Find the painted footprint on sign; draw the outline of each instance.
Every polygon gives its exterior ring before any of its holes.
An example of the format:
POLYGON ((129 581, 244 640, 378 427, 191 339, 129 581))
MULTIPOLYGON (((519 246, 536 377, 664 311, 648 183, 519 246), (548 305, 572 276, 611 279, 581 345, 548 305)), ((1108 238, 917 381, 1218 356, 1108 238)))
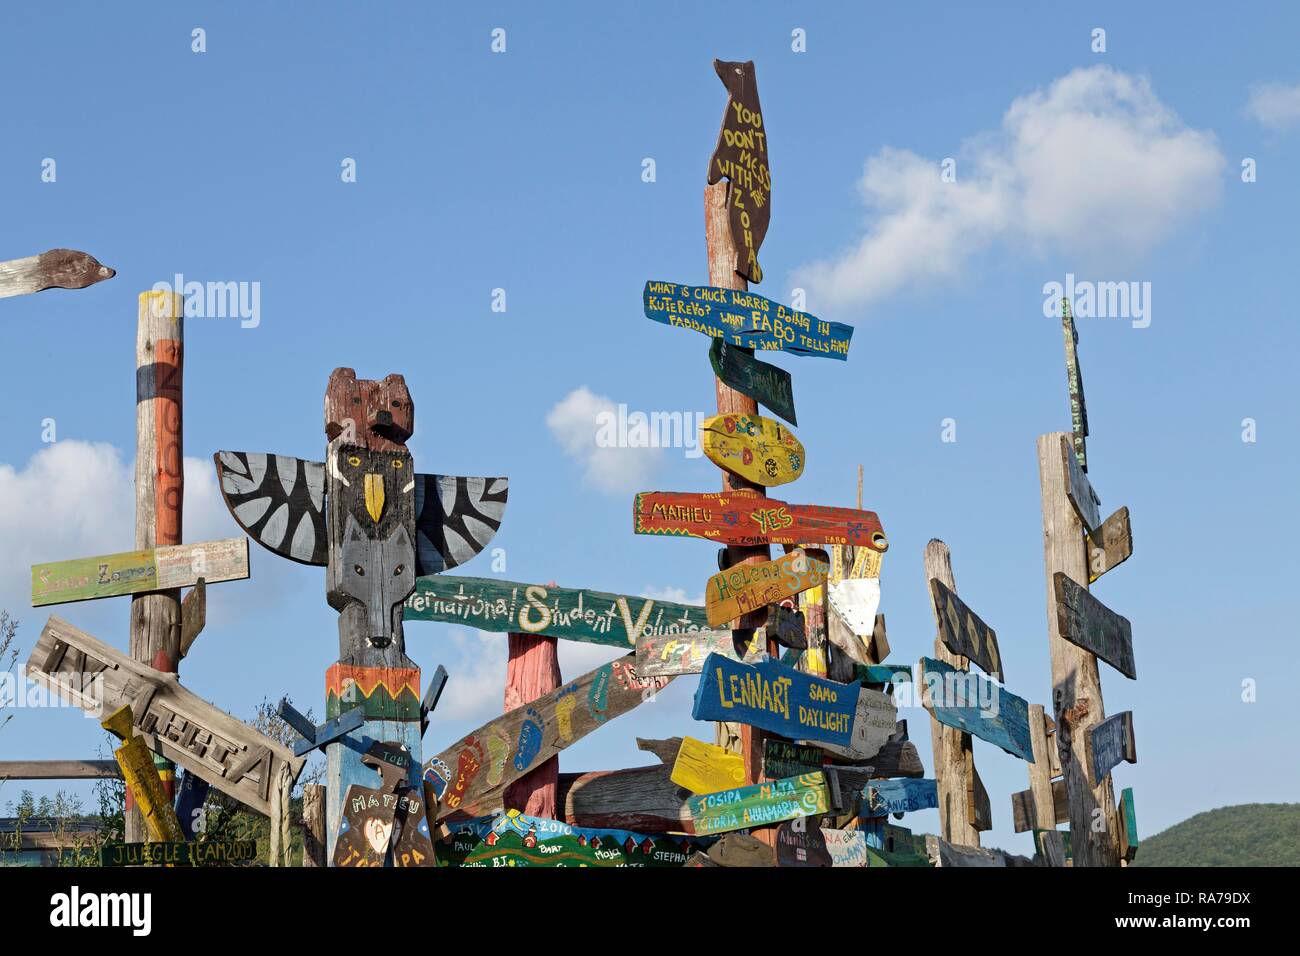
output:
POLYGON ((429 761, 429 766, 425 769, 423 777, 425 784, 432 792, 434 801, 441 801, 442 797, 446 790, 451 777, 451 771, 447 764, 439 758, 435 757, 429 761))
POLYGON ((520 730, 514 761, 515 770, 522 772, 528 769, 541 750, 543 734, 543 719, 540 713, 532 707, 528 707, 525 713, 525 718, 520 730))
POLYGON ((443 802, 448 807, 453 809, 459 807, 466 792, 482 768, 486 756, 482 744, 474 737, 469 737, 459 753, 456 770, 451 780, 451 786, 443 802))
POLYGON ((509 755, 509 747, 506 741, 498 736, 493 736, 488 739, 489 762, 487 776, 487 780, 490 786, 496 786, 503 778, 506 761, 509 755))
POLYGON ((599 669, 592 682, 588 695, 588 709, 591 716, 597 723, 603 723, 606 719, 605 713, 608 708, 608 694, 611 675, 613 671, 613 662, 599 669))
POLYGON ((572 715, 577 706, 576 684, 564 691, 556 704, 555 710, 559 736, 567 744, 573 737, 572 715))

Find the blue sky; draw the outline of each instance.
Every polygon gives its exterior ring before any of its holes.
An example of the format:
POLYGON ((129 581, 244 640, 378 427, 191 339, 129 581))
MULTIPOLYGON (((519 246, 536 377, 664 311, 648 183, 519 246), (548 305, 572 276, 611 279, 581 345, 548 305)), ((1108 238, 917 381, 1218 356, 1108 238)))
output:
MULTIPOLYGON (((754 59, 770 148, 774 203, 758 292, 782 302, 804 287, 812 313, 856 327, 848 362, 766 356, 791 371, 808 469, 782 500, 851 506, 857 466, 891 541, 881 583, 894 660, 913 663, 934 641, 921 555, 931 536, 950 544, 959 594, 998 631, 1010 690, 1048 704, 1050 685, 1035 436, 1070 427, 1059 322, 1043 315, 1044 284, 1065 279, 1150 283, 1149 326, 1118 316, 1078 321, 1091 431, 1090 474, 1104 513, 1130 506, 1136 554, 1093 590, 1133 624, 1138 681, 1101 667, 1107 713, 1134 710, 1139 762, 1116 770, 1117 786, 1134 786, 1140 830, 1148 834, 1214 805, 1298 799, 1300 771, 1293 734, 1295 537, 1295 329, 1284 278, 1294 272, 1299 124, 1294 11, 1273 3, 1230 14, 1153 5, 937 7, 826 5, 800 13, 769 3, 558 6, 322 3, 311 6, 136 4, 126 11, 94 4, 24 5, 9 12, 0 48, 9 105, 0 119, 0 260, 64 246, 87 250, 118 270, 116 279, 81 292, 53 291, 0 301, 4 412, 0 420, 0 604, 20 617, 23 660, 46 616, 26 606, 29 563, 130 548, 136 294, 170 278, 261 283, 260 322, 192 318, 186 328, 187 541, 237 534, 215 491, 209 456, 218 448, 322 456, 321 398, 331 368, 348 364, 366 378, 402 371, 416 403, 415 462, 425 472, 510 476, 510 502, 501 534, 509 579, 700 599, 715 559, 708 543, 633 536, 628 515, 634 490, 717 491, 718 470, 681 450, 596 452, 582 424, 608 402, 647 412, 712 410, 706 338, 645 320, 639 302, 645 279, 706 282, 701 188, 726 99, 711 58, 754 59), (193 28, 206 29, 206 53, 191 52, 193 28), (945 157, 956 158, 956 183, 939 179, 945 157), (506 53, 490 52, 495 27, 506 30, 506 53), (343 159, 356 160, 357 182, 341 182, 343 159), (1106 29, 1106 52, 1091 51, 1093 28, 1106 29), (791 51, 793 29, 806 30, 807 52, 791 51), (1258 181, 1242 182, 1242 159, 1254 159, 1258 181), (941 442, 943 419, 955 419, 957 441, 941 442), (1244 418, 1256 420, 1257 441, 1242 441, 1244 418), (57 181, 42 182, 44 159, 56 160, 57 181), (1257 681, 1256 702, 1241 701, 1245 679, 1257 681)), ((322 575, 252 547, 253 579, 211 588, 208 628, 181 671, 188 687, 243 717, 264 695, 323 710, 323 676, 338 647, 322 575)), ((492 716, 500 700, 505 638, 421 623, 408 628, 407 650, 427 672, 444 663, 452 678, 424 745, 432 753, 492 716)), ((565 771, 643 764, 634 736, 712 735, 688 716, 695 679, 684 678, 650 704, 562 754, 565 771)), ((91 757, 103 735, 77 713, 18 709, 0 734, 2 757, 91 757)), ((984 843, 1028 850, 1012 829, 1008 794, 1028 786, 1024 764, 981 741, 975 751, 997 824, 984 843)), ((125 649, 127 601, 64 606, 61 615, 125 649)), ((609 656, 604 650, 563 645, 564 673, 574 677, 609 656)), ((928 716, 903 712, 930 768, 928 716)), ((933 832, 931 810, 904 822, 933 832)), ((485 558, 463 572, 490 574, 485 558)))

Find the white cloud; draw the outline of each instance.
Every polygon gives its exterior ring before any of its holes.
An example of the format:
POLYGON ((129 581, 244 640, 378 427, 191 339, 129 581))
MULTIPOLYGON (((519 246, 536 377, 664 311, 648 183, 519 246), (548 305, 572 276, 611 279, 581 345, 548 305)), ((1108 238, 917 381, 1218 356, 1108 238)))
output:
POLYGON ((617 419, 617 407, 611 399, 594 393, 583 386, 571 391, 547 413, 546 424, 567 455, 583 467, 583 481, 603 492, 617 494, 642 490, 660 462, 663 449, 654 447, 603 447, 596 441, 606 415, 617 419))
POLYGON ((646 586, 641 592, 641 596, 656 600, 681 604, 698 606, 704 604, 705 599, 702 593, 694 597, 690 597, 684 588, 673 586, 660 587, 652 586, 646 586))
POLYGON ((1052 247, 1070 254, 1100 256, 1122 265, 1176 231, 1186 219, 1217 201, 1225 161, 1212 132, 1190 128, 1158 99, 1147 80, 1104 67, 1074 70, 1043 89, 1015 99, 1004 116, 1000 129, 967 140, 957 155, 956 182, 942 182, 940 161, 888 146, 868 159, 858 190, 876 220, 857 244, 837 257, 808 265, 796 273, 795 283, 811 289, 814 310, 875 301, 906 287, 958 277, 973 256, 999 241, 1018 251, 1052 247))
POLYGON ((1292 85, 1277 83, 1267 83, 1252 87, 1245 109, 1246 115, 1269 129, 1279 131, 1300 122, 1300 84, 1292 85))

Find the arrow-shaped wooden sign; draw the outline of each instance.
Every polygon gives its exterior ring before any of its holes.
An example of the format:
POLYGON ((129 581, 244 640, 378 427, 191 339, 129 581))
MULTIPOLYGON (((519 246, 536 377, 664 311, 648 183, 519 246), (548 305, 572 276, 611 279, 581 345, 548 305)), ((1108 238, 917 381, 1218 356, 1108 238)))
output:
POLYGON ((201 577, 208 584, 249 578, 248 542, 245 536, 201 543, 152 548, 136 551, 43 564, 32 565, 32 606, 37 607, 86 600, 195 586, 201 577))
POLYGON ((792 504, 761 496, 749 489, 722 493, 643 492, 634 496, 634 532, 641 534, 697 537, 725 544, 747 546, 754 545, 847 544, 866 547, 878 552, 887 550, 888 542, 876 513, 858 509, 792 504))
POLYGON ((1030 763, 1034 762, 1028 723, 1028 702, 977 673, 960 671, 941 661, 922 656, 919 663, 918 682, 922 686, 923 704, 938 722, 985 740, 1030 763))
POLYGON ((134 727, 150 749, 204 779, 221 791, 263 815, 270 816, 270 784, 287 764, 291 779, 296 779, 305 761, 283 745, 200 698, 181 685, 175 674, 162 672, 138 662, 56 616, 50 617, 26 663, 27 676, 95 715, 129 705, 134 716, 134 727))
POLYGON ((956 655, 968 658, 1000 682, 1005 682, 999 650, 995 631, 985 623, 951 590, 936 578, 931 578, 930 584, 939 630, 939 635, 945 646, 956 655))
POLYGON ((1137 761, 1132 711, 1125 711, 1111 716, 1091 729, 1089 743, 1090 760, 1094 785, 1099 785, 1107 774, 1121 762, 1135 763, 1137 761))
POLYGON ((1053 578, 1055 603, 1061 637, 1088 651, 1110 664, 1131 680, 1136 678, 1131 625, 1128 620, 1105 606, 1086 589, 1063 572, 1056 572, 1053 578))
POLYGON ((829 572, 829 562, 824 551, 796 549, 775 560, 761 563, 736 565, 711 577, 706 586, 706 606, 708 623, 714 628, 745 614, 790 598, 798 593, 824 584, 829 572))
POLYGON ((597 668, 545 695, 504 714, 461 739, 424 764, 425 791, 430 804, 437 803, 435 820, 478 807, 492 809, 510 783, 609 721, 637 707, 674 679, 670 677, 643 678, 636 670, 635 655, 631 654, 597 668))
POLYGON ((716 376, 728 386, 764 405, 770 410, 793 425, 797 425, 790 373, 776 366, 760 361, 744 348, 732 345, 720 338, 714 338, 710 348, 710 361, 716 376))

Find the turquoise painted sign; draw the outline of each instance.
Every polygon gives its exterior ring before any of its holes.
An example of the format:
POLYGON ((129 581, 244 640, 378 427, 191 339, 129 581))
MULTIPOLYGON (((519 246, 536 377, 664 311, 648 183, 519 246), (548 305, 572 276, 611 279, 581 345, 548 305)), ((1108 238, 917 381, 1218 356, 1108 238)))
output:
POLYGON ((866 807, 870 814, 903 813, 936 808, 938 804, 936 779, 911 779, 901 778, 876 780, 869 783, 865 789, 866 807))
POLYGON ((809 676, 773 659, 753 664, 744 664, 712 653, 706 661, 695 696, 692 714, 694 719, 737 722, 759 727, 790 739, 819 741, 843 747, 851 746, 858 699, 858 685, 842 684, 809 676))
POLYGON ((920 681, 926 707, 938 722, 971 734, 1029 762, 1034 762, 1028 724, 1028 702, 975 672, 958 670, 941 661, 924 657, 920 661, 920 681))
POLYGON ((844 324, 820 320, 809 313, 797 311, 749 291, 707 286, 694 286, 651 280, 646 283, 643 294, 644 313, 648 318, 666 325, 693 330, 737 346, 761 350, 779 350, 794 354, 846 360, 853 328, 844 324))

